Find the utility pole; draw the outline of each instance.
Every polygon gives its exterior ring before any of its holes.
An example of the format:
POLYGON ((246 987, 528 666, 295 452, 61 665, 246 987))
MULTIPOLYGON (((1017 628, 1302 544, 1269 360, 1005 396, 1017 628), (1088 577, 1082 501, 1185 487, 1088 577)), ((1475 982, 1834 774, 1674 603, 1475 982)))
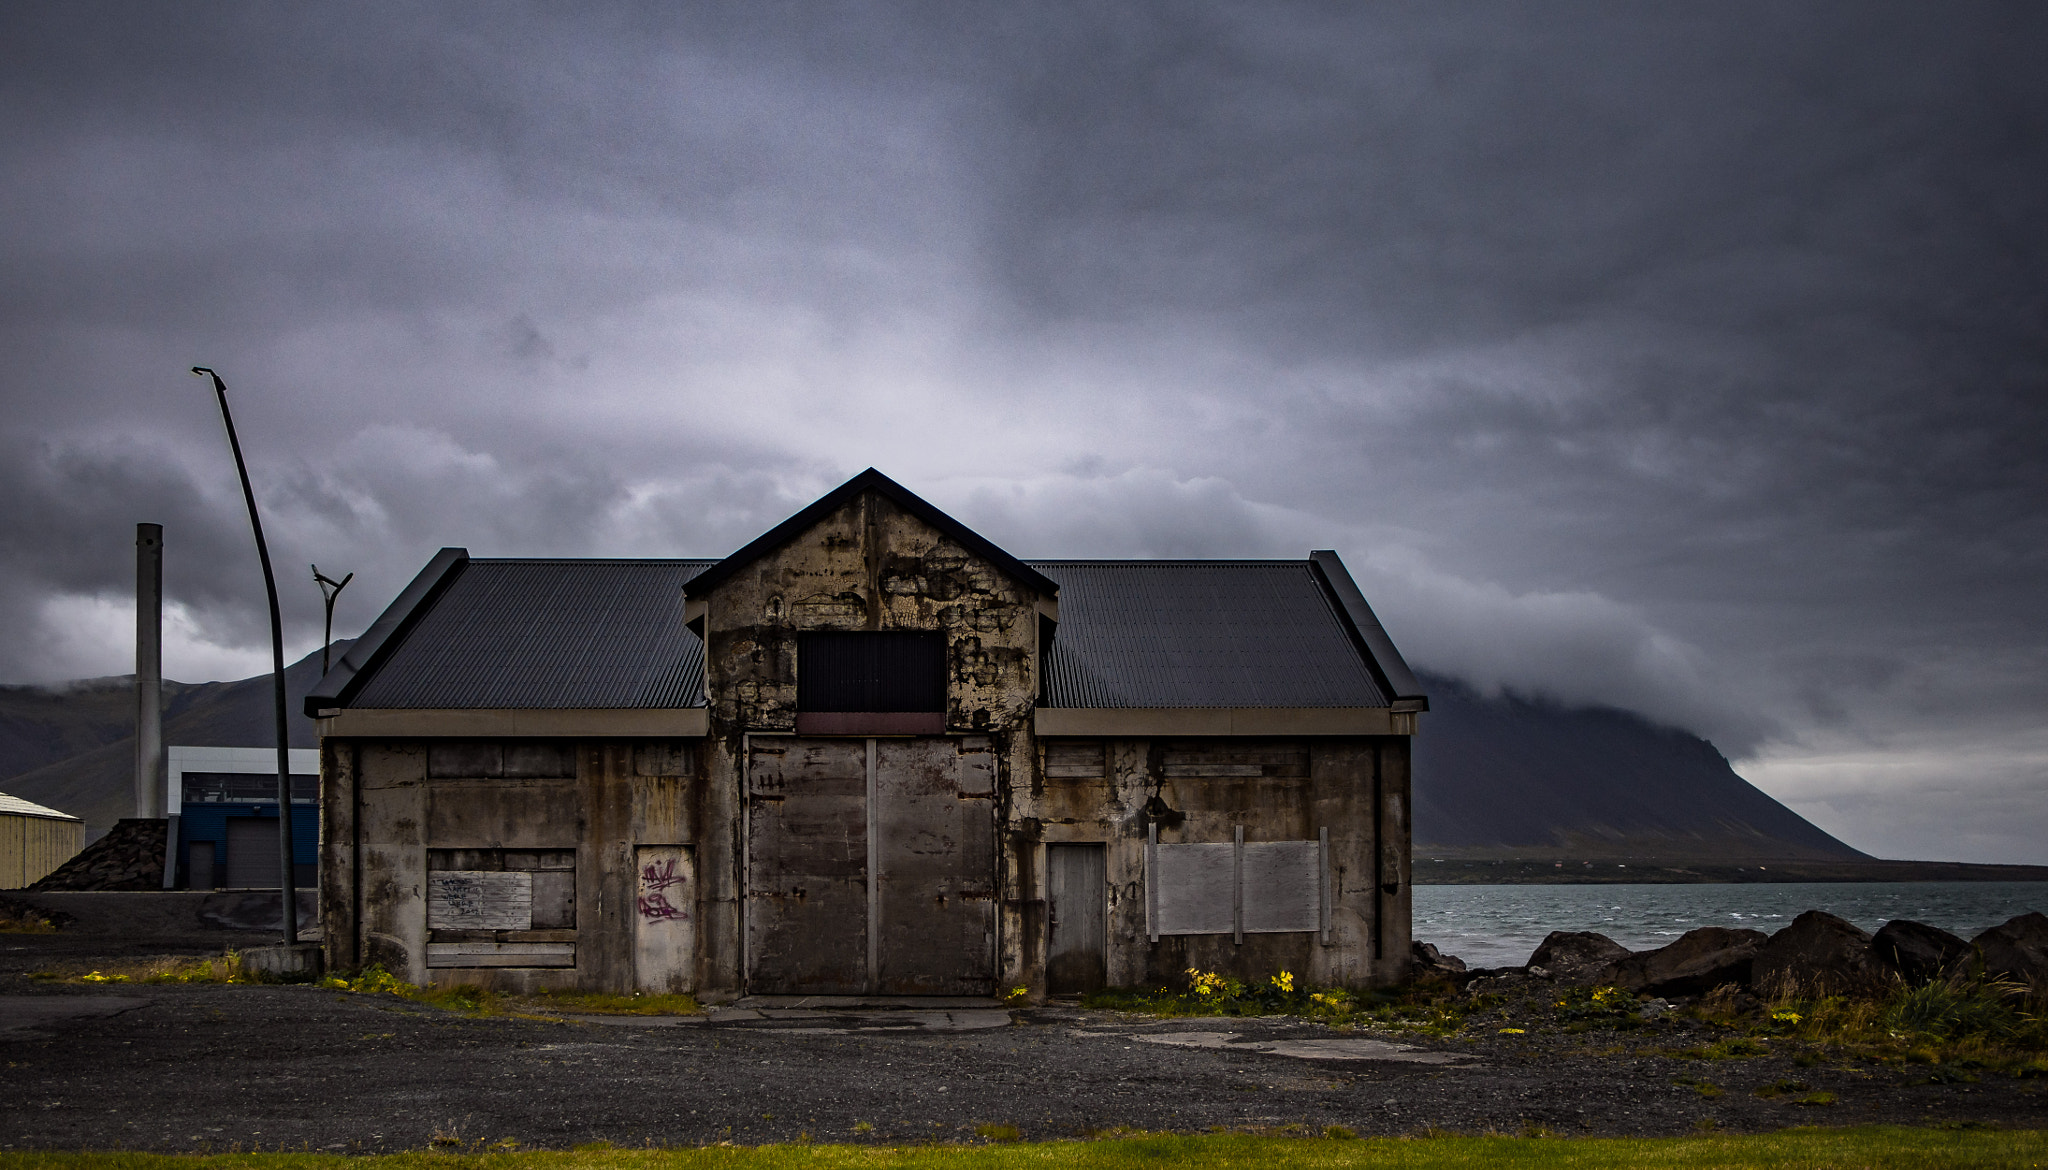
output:
POLYGON ((315 563, 311 566, 313 576, 323 595, 325 606, 325 622, 323 630, 322 663, 322 677, 326 675, 330 668, 332 617, 337 596, 353 578, 353 572, 348 573, 338 582, 322 574, 315 563))
POLYGON ((266 587, 273 652, 273 681, 280 843, 281 892, 285 946, 290 947, 297 943, 296 886, 293 859, 294 851, 288 742, 286 681, 282 642, 281 617, 275 580, 253 492, 230 412, 223 378, 208 367, 192 367, 193 375, 211 377, 245 498, 266 587))

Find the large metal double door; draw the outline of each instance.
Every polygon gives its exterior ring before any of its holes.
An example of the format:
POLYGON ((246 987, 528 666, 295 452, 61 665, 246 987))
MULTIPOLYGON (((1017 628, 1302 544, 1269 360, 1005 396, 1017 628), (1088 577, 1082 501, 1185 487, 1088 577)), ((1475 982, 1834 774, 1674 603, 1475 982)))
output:
POLYGON ((994 991, 995 874, 994 763, 986 737, 845 739, 777 737, 750 742, 747 777, 746 959, 749 992, 773 994, 989 995, 994 991))

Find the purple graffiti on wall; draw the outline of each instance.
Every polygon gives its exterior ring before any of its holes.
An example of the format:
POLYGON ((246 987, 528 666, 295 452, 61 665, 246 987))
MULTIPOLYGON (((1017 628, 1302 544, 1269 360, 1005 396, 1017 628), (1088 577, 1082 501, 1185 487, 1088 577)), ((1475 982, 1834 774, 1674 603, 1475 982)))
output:
POLYGON ((664 891, 683 883, 686 879, 677 873, 677 862, 672 859, 661 863, 650 863, 643 867, 640 875, 642 892, 637 901, 638 911, 643 919, 651 921, 688 921, 688 913, 670 902, 664 891))

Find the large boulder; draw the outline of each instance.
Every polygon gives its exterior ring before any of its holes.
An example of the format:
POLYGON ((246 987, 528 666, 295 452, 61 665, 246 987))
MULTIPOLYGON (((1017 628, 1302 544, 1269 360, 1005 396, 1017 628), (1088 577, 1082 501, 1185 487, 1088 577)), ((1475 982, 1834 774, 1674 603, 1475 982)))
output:
POLYGON ((1957 936, 1934 926, 1909 920, 1895 920, 1885 924, 1872 939, 1872 953, 1908 983, 1919 984, 1940 978, 1971 953, 1970 944, 1957 936))
POLYGON ((1599 933, 1555 931, 1547 936, 1531 955, 1527 965, 1532 968, 1541 968, 1559 981, 1572 983, 1597 981, 1612 965, 1632 955, 1628 949, 1599 933))
POLYGON ((1467 973, 1467 965, 1455 956, 1443 955, 1434 944, 1415 941, 1411 943, 1412 973, 1415 978, 1436 977, 1454 979, 1467 973))
POLYGON ((1751 985, 1760 993, 1839 993, 1875 991, 1891 980, 1890 968, 1873 952, 1871 935, 1842 918, 1818 910, 1805 912, 1771 937, 1758 952, 1752 966, 1751 985))
POLYGON ((1978 935, 1971 943, 1984 974, 2012 979, 2037 986, 2048 986, 2048 916, 2037 911, 2013 918, 1978 935))
POLYGON ((1602 973, 1603 979, 1635 992, 1660 996, 1699 995, 1723 984, 1748 985, 1753 961, 1768 937, 1760 931, 1709 926, 1690 931, 1676 941, 1658 950, 1635 953, 1614 963, 1602 973))

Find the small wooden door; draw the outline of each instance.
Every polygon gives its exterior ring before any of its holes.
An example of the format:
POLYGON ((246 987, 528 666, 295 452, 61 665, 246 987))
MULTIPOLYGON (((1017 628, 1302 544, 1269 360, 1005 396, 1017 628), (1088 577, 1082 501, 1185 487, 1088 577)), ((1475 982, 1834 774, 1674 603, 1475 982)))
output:
POLYGON ((694 959, 696 891, 690 847, 681 845, 644 845, 636 847, 635 978, 638 990, 656 993, 681 993, 695 989, 694 959))
POLYGON ((1081 994, 1106 987, 1106 847, 1098 843, 1059 843, 1046 846, 1048 907, 1047 992, 1054 995, 1081 994))

